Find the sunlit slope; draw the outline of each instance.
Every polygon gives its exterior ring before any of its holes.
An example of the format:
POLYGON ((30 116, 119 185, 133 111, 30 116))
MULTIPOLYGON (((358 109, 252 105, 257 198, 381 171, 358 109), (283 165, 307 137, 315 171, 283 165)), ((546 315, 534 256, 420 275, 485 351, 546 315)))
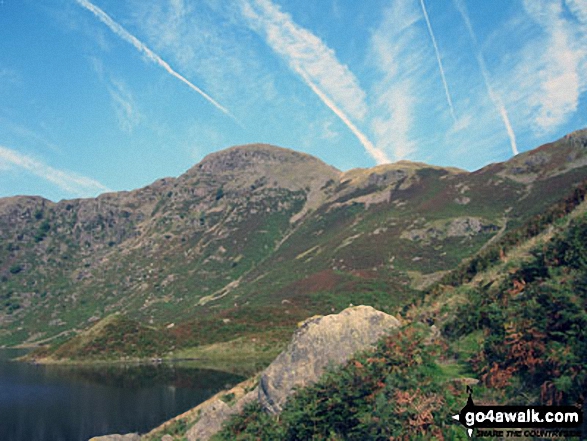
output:
MULTIPOLYGON (((273 439, 467 439, 466 430, 451 417, 460 412, 467 400, 470 385, 475 402, 487 405, 574 405, 580 408, 587 380, 584 367, 587 350, 584 334, 587 318, 585 303, 587 299, 587 206, 585 202, 587 186, 581 185, 567 197, 508 232, 447 274, 412 305, 406 305, 401 314, 402 326, 380 340, 375 349, 356 354, 348 363, 334 367, 314 384, 301 388, 288 399, 279 415, 271 415, 261 403, 254 401, 230 419, 211 439, 218 440, 273 439)), ((176 425, 177 434, 192 433, 193 422, 181 416, 184 429, 176 425)), ((531 439, 527 432, 521 439, 531 439)))
POLYGON ((200 344, 283 328, 284 332, 309 315, 337 311, 353 303, 368 303, 390 312, 410 301, 420 288, 426 286, 488 243, 568 194, 587 177, 587 138, 584 130, 503 163, 490 165, 474 173, 404 161, 371 169, 358 169, 343 173, 310 156, 268 145, 239 146, 213 154, 178 178, 165 178, 136 191, 106 194, 94 199, 53 202, 34 197, 0 198, 0 344, 36 342, 81 331, 115 311, 150 326, 173 329, 178 339, 200 344))

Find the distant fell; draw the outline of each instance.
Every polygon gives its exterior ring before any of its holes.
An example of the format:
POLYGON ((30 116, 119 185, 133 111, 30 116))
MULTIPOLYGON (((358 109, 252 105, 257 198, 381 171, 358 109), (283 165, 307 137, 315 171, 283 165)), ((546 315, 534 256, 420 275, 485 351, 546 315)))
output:
MULTIPOLYGON (((177 178, 163 178, 141 189, 55 203, 39 197, 24 196, 0 199, 0 345, 61 343, 116 312, 146 328, 164 331, 175 343, 168 353, 182 348, 251 337, 261 339, 267 334, 288 336, 299 321, 311 315, 338 312, 352 304, 368 304, 392 314, 419 295, 422 290, 475 253, 558 202, 587 179, 587 132, 583 130, 499 164, 492 164, 473 172, 406 161, 343 173, 310 155, 264 144, 238 146, 212 154, 177 178)), ((150 355, 161 355, 159 348, 150 355)))

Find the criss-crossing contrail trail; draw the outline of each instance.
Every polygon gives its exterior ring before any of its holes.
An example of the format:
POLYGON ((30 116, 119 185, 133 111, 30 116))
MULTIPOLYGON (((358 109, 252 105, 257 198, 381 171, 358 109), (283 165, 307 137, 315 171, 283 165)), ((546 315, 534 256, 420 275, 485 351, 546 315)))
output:
POLYGON ((467 28, 475 49, 475 56, 479 65, 485 84, 489 96, 500 116, 503 122, 509 138, 513 155, 517 155, 519 153, 517 147, 515 133, 512 126, 505 106, 498 95, 494 91, 489 77, 489 73, 483 57, 479 48, 477 40, 465 6, 460 0, 452 0, 463 19, 467 28))
POLYGON ((445 74, 438 47, 425 5, 424 0, 420 0, 421 7, 434 48, 439 69, 446 97, 453 121, 457 123, 457 119, 455 115, 454 108, 446 79, 445 74))
POLYGON ((223 113, 230 117, 242 126, 242 124, 223 106, 202 90, 173 69, 169 64, 137 38, 131 34, 101 9, 87 0, 75 0, 78 4, 94 14, 97 18, 121 38, 129 43, 141 52, 145 54, 150 61, 158 65, 167 71, 171 75, 185 84, 191 89, 199 94, 203 97, 223 113))

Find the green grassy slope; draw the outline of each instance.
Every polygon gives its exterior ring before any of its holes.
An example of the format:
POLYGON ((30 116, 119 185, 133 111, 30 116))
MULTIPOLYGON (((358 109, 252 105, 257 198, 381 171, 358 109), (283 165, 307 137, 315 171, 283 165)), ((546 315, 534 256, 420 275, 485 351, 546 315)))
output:
POLYGON ((116 312, 167 335, 180 347, 225 342, 241 337, 260 338, 265 334, 286 338, 297 322, 309 316, 340 311, 350 304, 368 303, 392 314, 421 295, 419 290, 443 276, 462 261, 572 192, 587 176, 587 137, 584 130, 503 163, 491 165, 473 173, 402 161, 398 163, 342 173, 305 154, 263 145, 237 147, 211 155, 179 178, 167 178, 134 192, 108 194, 95 199, 53 203, 37 198, 10 198, 0 200, 0 344, 62 342, 116 312))
POLYGON ((268 416, 257 404, 248 406, 242 414, 231 419, 214 440, 281 439, 351 440, 370 439, 468 439, 465 430, 450 418, 466 404, 465 385, 475 379, 480 382, 473 386, 476 403, 505 405, 574 404, 586 398, 587 376, 584 367, 587 356, 585 333, 587 322, 587 214, 583 189, 551 209, 523 224, 493 245, 500 253, 482 252, 446 276, 443 281, 431 287, 419 303, 405 308, 406 325, 393 335, 382 340, 374 351, 358 355, 345 366, 330 371, 315 385, 301 390, 289 401, 279 417, 268 416), (433 323, 441 334, 432 338, 428 325, 433 323))

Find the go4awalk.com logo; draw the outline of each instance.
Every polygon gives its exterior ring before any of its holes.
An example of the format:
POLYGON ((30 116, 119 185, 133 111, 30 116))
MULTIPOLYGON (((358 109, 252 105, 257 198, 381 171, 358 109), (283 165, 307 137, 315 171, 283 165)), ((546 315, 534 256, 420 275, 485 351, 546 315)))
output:
POLYGON ((548 438, 571 437, 581 437, 583 425, 583 411, 578 407, 572 406, 479 406, 474 404, 472 397, 472 390, 468 387, 469 395, 466 406, 452 418, 463 424, 470 438, 474 433, 478 437, 539 437, 548 438))

